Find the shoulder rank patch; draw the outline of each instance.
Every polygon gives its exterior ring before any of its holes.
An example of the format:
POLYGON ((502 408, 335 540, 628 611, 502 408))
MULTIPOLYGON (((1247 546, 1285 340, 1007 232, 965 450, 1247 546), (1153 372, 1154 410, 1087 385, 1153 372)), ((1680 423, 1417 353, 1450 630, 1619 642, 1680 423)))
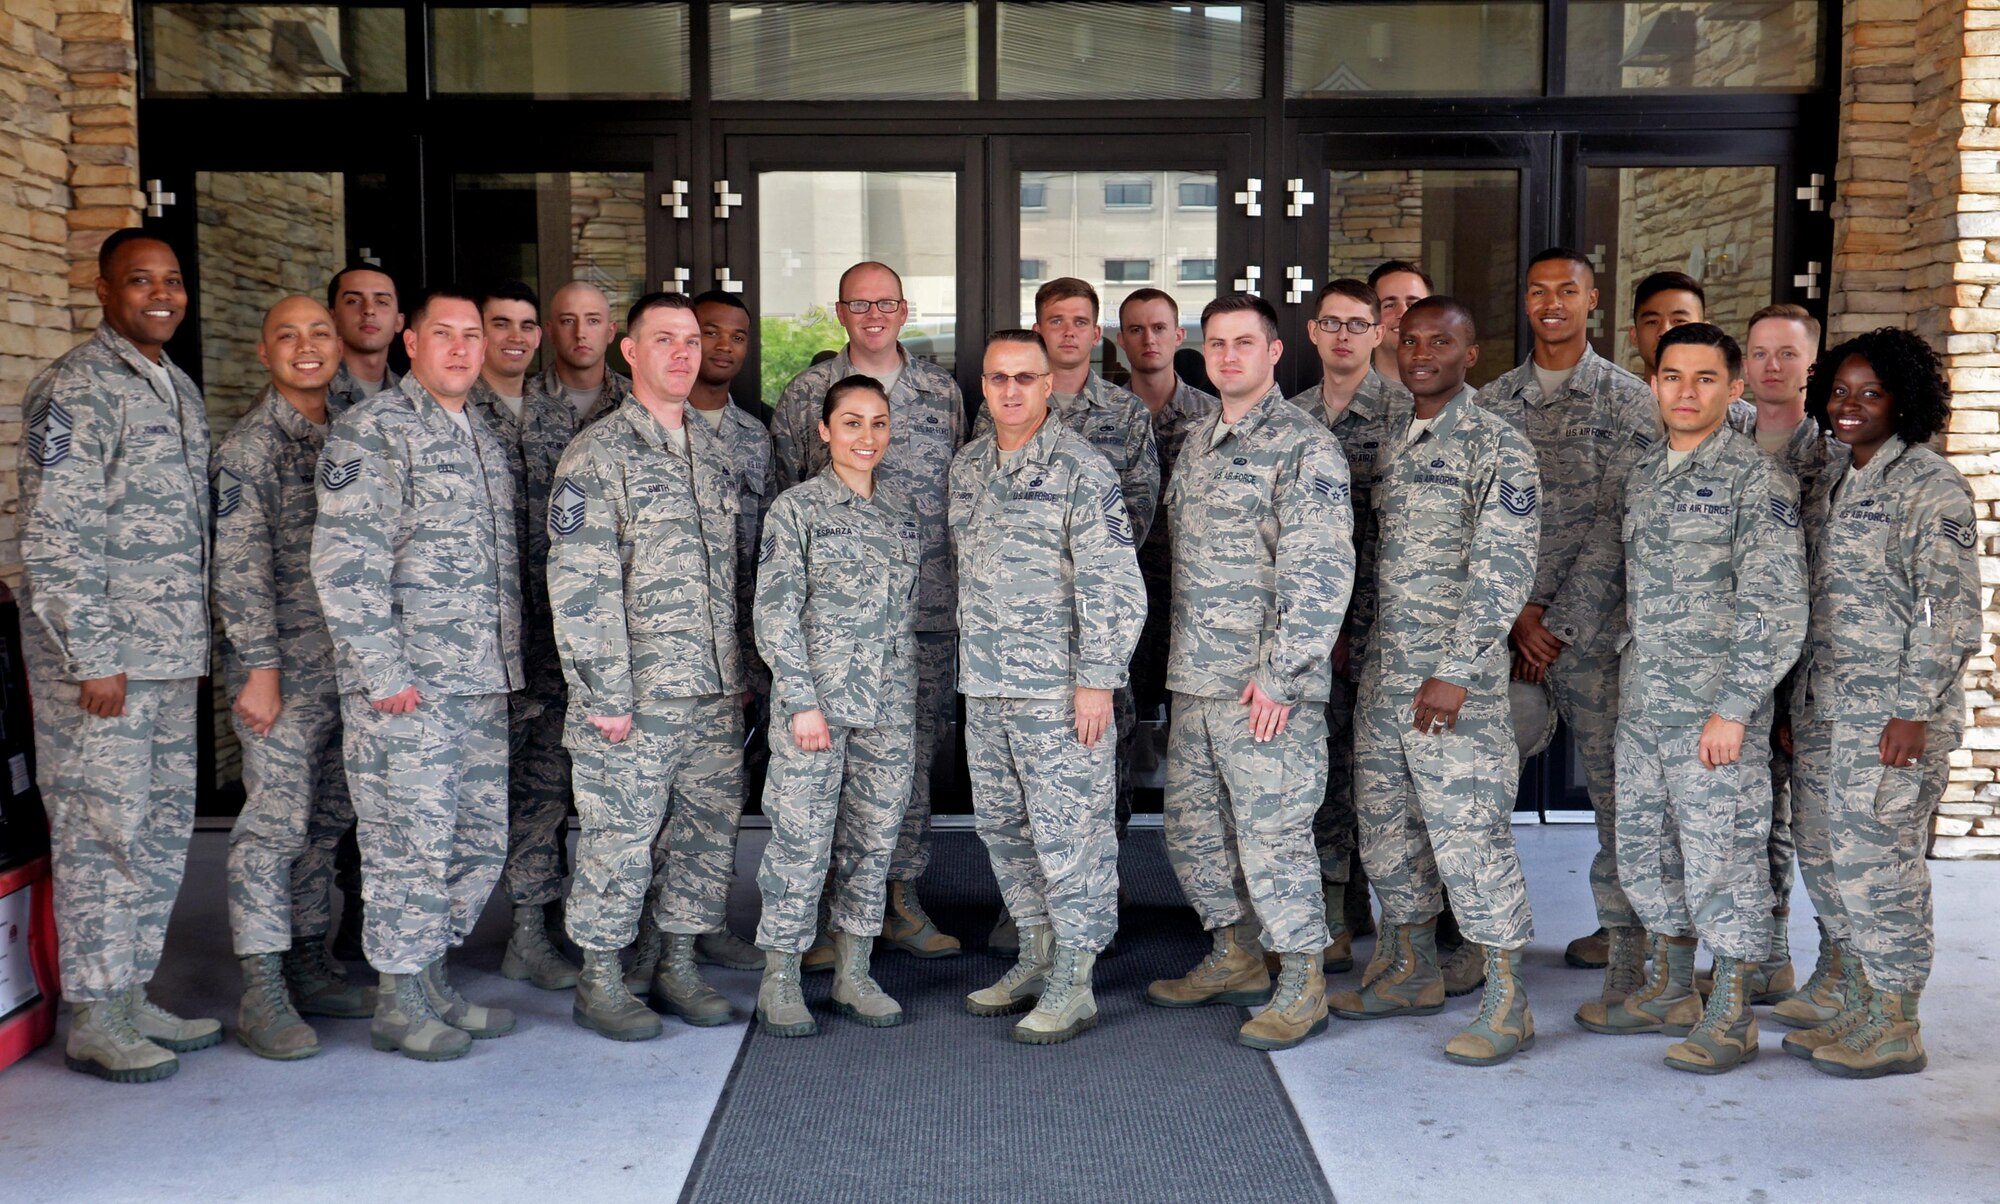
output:
POLYGON ((567 536, 576 532, 582 526, 586 512, 586 500, 583 490, 572 480, 566 479, 551 495, 548 511, 548 522, 550 530, 556 535, 567 536))
POLYGON ((30 415, 26 449, 30 458, 43 468, 54 467, 66 460, 71 450, 73 438, 74 420, 67 408, 52 397, 44 400, 34 413, 30 415))
POLYGON ((1348 484, 1328 477, 1316 475, 1311 478, 1310 488, 1311 494, 1317 499, 1329 503, 1344 502, 1350 499, 1350 488, 1348 484))
POLYGON ((220 519, 228 516, 238 508, 242 499, 242 481, 227 469, 219 469, 212 484, 212 502, 214 517, 220 519))
POLYGON ((319 482, 322 487, 330 491, 339 491, 354 483, 358 479, 361 468, 361 460, 357 457, 336 465, 329 459, 322 459, 319 470, 319 482))
POLYGON ((1504 509, 1517 516, 1528 516, 1536 511, 1538 500, 1538 491, 1536 486, 1517 486, 1511 482, 1503 480, 1498 483, 1499 501, 1504 509))
POLYGON ((775 552, 776 538, 774 534, 765 534, 761 542, 757 562, 760 566, 767 563, 775 552))
POLYGON ((1977 541, 1977 533, 1976 523, 1963 523, 1948 517, 1940 518, 1940 529, 1944 536, 1963 549, 1972 549, 1977 541))
POLYGON ((1770 510, 1773 518, 1787 528, 1797 528, 1800 524, 1800 510, 1796 504, 1779 497, 1771 497, 1770 502, 1770 510))
POLYGON ((1124 503, 1121 486, 1116 482, 1112 482, 1101 495, 1100 504, 1106 529, 1112 539, 1125 546, 1132 546, 1135 542, 1134 531, 1124 503))

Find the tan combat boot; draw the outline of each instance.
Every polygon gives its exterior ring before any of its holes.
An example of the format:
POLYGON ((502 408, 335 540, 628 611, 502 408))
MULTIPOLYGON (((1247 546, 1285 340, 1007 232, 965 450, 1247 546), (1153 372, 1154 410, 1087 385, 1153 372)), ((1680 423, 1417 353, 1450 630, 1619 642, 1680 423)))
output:
POLYGON ((1600 927, 1592 933, 1574 940, 1565 948, 1565 962, 1572 967, 1584 969, 1600 969, 1606 966, 1609 956, 1609 936, 1606 928, 1600 927))
POLYGON ((1212 1005, 1255 1006, 1268 1000, 1271 990, 1271 976, 1253 938, 1248 935, 1248 923, 1214 929, 1211 952, 1186 975, 1178 979, 1155 980, 1145 990, 1148 1002, 1158 1006, 1179 1008, 1212 1005))
POLYGON ((1601 1000, 1585 1003, 1575 1014, 1576 1023, 1590 1031, 1613 1035, 1652 1033, 1685 1036, 1702 1017, 1702 997, 1692 990, 1693 966, 1697 942, 1695 937, 1670 937, 1654 934, 1652 963, 1645 981, 1616 1005, 1607 1005, 1601 1000))
MULTIPOLYGON (((1796 987, 1795 974, 1791 964, 1788 935, 1789 908, 1774 909, 1772 918, 1773 936, 1771 957, 1763 961, 1746 963, 1745 987, 1746 1001, 1752 1005, 1767 1005, 1779 1003, 1789 998, 1796 987)), ((1694 985, 1697 992, 1706 997, 1712 990, 1713 967, 1697 975, 1694 985)))
POLYGON ((1345 883, 1324 883, 1322 892, 1323 912, 1329 935, 1329 942, 1323 951, 1323 969, 1326 974, 1345 973, 1353 969, 1352 945, 1353 933, 1347 924, 1344 912, 1345 883))
POLYGON ((958 955, 961 951, 961 941, 940 931, 924 910, 912 882, 890 881, 881 939, 892 947, 922 958, 938 958, 958 955))
POLYGON ((767 1035, 783 1038, 812 1036, 817 1032, 817 1026, 803 999, 800 981, 800 953, 770 949, 766 954, 766 966, 759 990, 755 1013, 760 1028, 767 1035))
POLYGON ((138 984, 127 992, 127 1007, 132 1023, 141 1036, 166 1049, 179 1053, 209 1048, 219 1044, 223 1038, 221 1021, 211 1018, 183 1018, 168 1011, 148 998, 145 984, 138 984))
POLYGON ((663 932, 663 955, 651 984, 652 999, 662 1009, 678 1016, 692 1027, 711 1027, 729 1023, 733 1018, 733 1011, 727 1001, 702 978, 693 960, 696 934, 663 932))
POLYGON ((284 955, 282 969, 286 986, 299 1015, 351 1019, 372 1017, 374 1009, 373 991, 350 982, 343 967, 332 957, 322 937, 296 941, 284 955))
POLYGON ((449 980, 445 955, 440 955, 417 976, 431 1007, 444 1022, 462 1031, 475 1040, 495 1039, 513 1032, 517 1022, 514 1012, 505 1008, 473 1004, 464 998, 449 980))
POLYGON ((371 1043, 376 1050, 400 1053, 413 1059, 425 1061, 445 1061, 461 1057, 470 1049, 472 1038, 464 1031, 450 1025, 435 1011, 420 974, 397 975, 382 972, 376 994, 376 1008, 371 1026, 371 1043))
POLYGON ((1057 947, 1054 952, 1044 989, 1033 1010, 1014 1026, 1012 1036, 1018 1042, 1042 1045, 1060 1043, 1082 1034, 1096 1025, 1099 1015, 1090 983, 1096 954, 1067 947, 1057 947))
POLYGON ((761 970, 765 964, 764 953, 726 928, 700 934, 695 943, 695 960, 697 964, 736 970, 761 970))
POLYGON ((1812 1068, 1842 1078, 1870 1079, 1892 1074, 1920 1073, 1928 1062, 1918 1023, 1918 994, 1871 990, 1866 1020, 1839 1041, 1821 1046, 1811 1057, 1812 1068))
POLYGON ((1447 997, 1460 997, 1478 990, 1484 985, 1487 961, 1485 948, 1475 942, 1465 941, 1442 960, 1441 972, 1447 997))
POLYGON ((1011 913, 1003 909, 987 940, 987 952, 995 956, 1004 957, 1014 957, 1018 955, 1019 947, 1019 932, 1011 913))
POLYGON ((1288 1049, 1324 1031, 1328 1023, 1328 1006, 1320 954, 1316 952, 1282 953, 1279 977, 1269 1005, 1238 1029, 1237 1044, 1267 1052, 1288 1049))
POLYGON ((1642 928, 1615 927, 1608 930, 1605 984, 1598 1000, 1607 1011, 1615 1007, 1645 982, 1647 977, 1646 934, 1642 928))
POLYGON ((1360 991, 1338 992, 1328 1000, 1330 1011, 1346 1019, 1363 1020, 1406 1015, 1432 1015, 1442 1010, 1446 992, 1435 949, 1435 917, 1420 923, 1387 925, 1360 991))
POLYGON ((277 953, 252 954, 239 959, 246 985, 239 1009, 237 1034, 241 1042, 258 1056, 274 1060, 300 1060, 319 1053, 321 1048, 314 1030, 303 1021, 291 1002, 283 973, 283 955, 277 953))
POLYGON ((1838 1010, 1825 1022, 1812 1028, 1798 1030, 1786 1035, 1782 1043, 1783 1050, 1795 1057, 1809 1060, 1823 1047, 1843 1040, 1870 1019, 1870 1002, 1873 991, 1857 956, 1844 947, 1837 951, 1840 965, 1839 981, 1842 991, 1838 1010))
POLYGON ((643 999, 650 989, 651 981, 658 968, 663 946, 663 937, 653 917, 652 909, 649 904, 642 910, 632 964, 622 977, 627 990, 635 996, 643 999))
POLYGON ((610 1039, 621 1041, 637 1041, 657 1038, 664 1031, 660 1019, 626 987, 616 951, 584 950, 584 963, 578 976, 572 1012, 573 1022, 610 1039))
POLYGON ((513 908, 513 925, 500 968, 501 975, 509 980, 526 981, 543 990, 561 990, 575 988, 578 983, 578 968, 567 960, 555 947, 547 931, 545 910, 542 905, 518 905, 513 908))
POLYGON ((978 1016, 1002 1016, 1030 1009, 1045 989, 1045 981, 1053 960, 1053 930, 1049 924, 1033 924, 1020 927, 1020 949, 1015 963, 1002 978, 992 985, 966 995, 965 1006, 969 1013, 978 1016))
POLYGON ((1720 953, 1714 957, 1713 989, 1699 1022, 1693 1026, 1685 1039, 1668 1047, 1664 1061, 1670 1068, 1708 1075, 1719 1074, 1756 1059, 1759 1051, 1758 1031, 1755 1016, 1747 1000, 1746 982, 1750 964, 1720 953))
POLYGON ((1828 1024, 1845 1009, 1847 990, 1843 976, 1848 963, 1841 946, 1828 935, 1822 921, 1819 925, 1819 945, 1815 965, 1806 982, 1772 1010, 1772 1019, 1792 1028, 1811 1028, 1828 1024))
POLYGON ((65 1064, 71 1070, 118 1083, 138 1083, 158 1081, 172 1076, 179 1069, 175 1053, 143 1037, 134 1026, 129 1011, 129 996, 122 993, 114 998, 97 1001, 78 1001, 70 1003, 71 1025, 65 1048, 65 1064))
POLYGON ((1451 1039, 1444 1048, 1447 1058, 1463 1065, 1486 1066, 1505 1062, 1518 1052, 1531 1049, 1535 1042, 1535 1029, 1520 970, 1522 951, 1481 945, 1484 950, 1484 992, 1479 1013, 1472 1024, 1451 1039))
POLYGON ((833 935, 837 963, 831 991, 832 1004, 835 1010, 868 1027, 889 1027, 901 1024, 905 1016, 899 1003, 887 994, 872 977, 870 970, 872 938, 836 931, 833 935))

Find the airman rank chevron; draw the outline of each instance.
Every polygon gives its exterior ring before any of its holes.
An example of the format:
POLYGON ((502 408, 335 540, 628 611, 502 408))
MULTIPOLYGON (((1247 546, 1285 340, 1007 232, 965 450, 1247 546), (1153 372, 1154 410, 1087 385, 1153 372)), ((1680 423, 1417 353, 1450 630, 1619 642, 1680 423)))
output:
POLYGON ((213 499, 214 517, 220 519, 228 516, 239 507, 242 497, 242 481, 226 468, 219 470, 213 483, 213 499))
POLYGON ((567 536, 576 532, 584 522, 586 511, 586 500, 584 492, 573 480, 566 480, 551 496, 548 512, 549 529, 556 535, 567 536))
POLYGON ((761 542, 757 563, 761 565, 769 561, 774 553, 777 540, 775 534, 765 534, 761 542))
POLYGON ((1504 509, 1517 516, 1528 516, 1536 511, 1538 499, 1538 491, 1536 486, 1517 486, 1510 482, 1503 480, 1498 483, 1499 501, 1504 509))
POLYGON ((1770 510, 1773 517, 1787 528, 1797 528, 1800 524, 1800 510, 1796 504, 1785 499, 1773 496, 1770 500, 1770 510))
POLYGON ((1313 496, 1327 502, 1348 501, 1350 493, 1349 485, 1345 482, 1335 480, 1327 477, 1315 475, 1311 480, 1310 489, 1313 496))
POLYGON ((1135 541, 1134 532, 1124 502, 1120 485, 1115 482, 1108 486, 1101 496, 1100 503, 1106 530, 1114 540, 1125 546, 1132 546, 1135 541))
POLYGON ((67 459, 72 447, 74 420, 67 409, 52 397, 42 403, 30 417, 30 427, 26 447, 29 457, 43 468, 55 467, 67 459))
POLYGON ((339 491, 354 483, 360 475, 361 460, 357 457, 336 465, 330 460, 323 459, 320 464, 319 475, 319 482, 322 487, 330 491, 339 491))
POLYGON ((1963 549, 1973 549, 1977 539, 1976 524, 1965 523, 1946 517, 1940 519, 1940 529, 1946 537, 1963 549))

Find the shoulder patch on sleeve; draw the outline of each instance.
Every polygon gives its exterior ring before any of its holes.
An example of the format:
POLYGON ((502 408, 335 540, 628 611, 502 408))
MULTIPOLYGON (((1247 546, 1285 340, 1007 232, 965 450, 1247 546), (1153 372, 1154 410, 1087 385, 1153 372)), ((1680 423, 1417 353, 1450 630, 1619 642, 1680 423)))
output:
POLYGON ((318 474, 320 485, 329 491, 340 491, 352 484, 360 477, 361 461, 358 456, 336 464, 333 460, 322 458, 318 474))
POLYGON ((1538 504, 1538 491, 1536 486, 1518 486, 1509 481, 1501 480, 1498 485, 1499 500, 1503 508, 1515 515, 1524 517, 1535 512, 1538 504))
POLYGON ((29 419, 29 432, 27 438, 27 453, 34 462, 45 468, 54 467, 68 458, 73 442, 74 420, 68 409, 51 397, 43 400, 29 419))
POLYGON ((1100 505, 1106 530, 1114 540, 1123 545, 1131 546, 1135 543, 1134 532, 1125 505, 1121 487, 1115 480, 1106 487, 1100 498, 1100 505))
POLYGON ((1797 528, 1800 524, 1800 510, 1796 504, 1783 498, 1774 496, 1770 500, 1770 510, 1773 518, 1787 528, 1797 528))
POLYGON ((1315 475, 1311 478, 1310 487, 1312 495, 1319 500, 1330 503, 1350 501, 1350 488, 1349 483, 1321 475, 1315 475))
POLYGON ((555 534, 565 536, 573 534, 582 526, 586 512, 586 499, 583 491, 572 479, 565 479, 551 496, 548 509, 548 522, 550 530, 555 534))
POLYGON ((1940 517, 1940 531, 1944 536, 1962 549, 1972 549, 1975 545, 1978 533, 1975 523, 1968 524, 1949 517, 1940 517))
POLYGON ((775 534, 765 534, 760 546, 757 562, 760 565, 767 563, 774 554, 777 540, 775 534))
POLYGON ((212 501, 214 517, 220 519, 228 516, 238 508, 242 499, 242 481, 226 468, 221 468, 217 473, 212 483, 212 501))

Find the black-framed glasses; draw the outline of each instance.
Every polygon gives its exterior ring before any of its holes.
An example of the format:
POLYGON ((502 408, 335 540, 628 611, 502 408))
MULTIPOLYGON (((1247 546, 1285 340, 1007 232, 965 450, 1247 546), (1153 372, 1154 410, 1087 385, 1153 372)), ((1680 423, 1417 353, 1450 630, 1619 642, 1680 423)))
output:
POLYGON ((1344 319, 1328 316, 1313 319, 1313 324, 1320 332, 1331 334, 1344 328, 1348 333, 1359 336, 1365 334, 1381 324, 1358 318, 1344 319))
POLYGON ((1013 373, 994 372, 982 374, 984 379, 994 390, 1004 389, 1010 382, 1025 390, 1031 387, 1039 380, 1053 374, 1049 372, 1034 373, 1030 372, 1013 373))
POLYGON ((897 297, 871 300, 858 299, 852 300, 841 300, 835 303, 853 314, 859 315, 868 313, 871 308, 883 314, 893 314, 905 309, 906 301, 897 297))

